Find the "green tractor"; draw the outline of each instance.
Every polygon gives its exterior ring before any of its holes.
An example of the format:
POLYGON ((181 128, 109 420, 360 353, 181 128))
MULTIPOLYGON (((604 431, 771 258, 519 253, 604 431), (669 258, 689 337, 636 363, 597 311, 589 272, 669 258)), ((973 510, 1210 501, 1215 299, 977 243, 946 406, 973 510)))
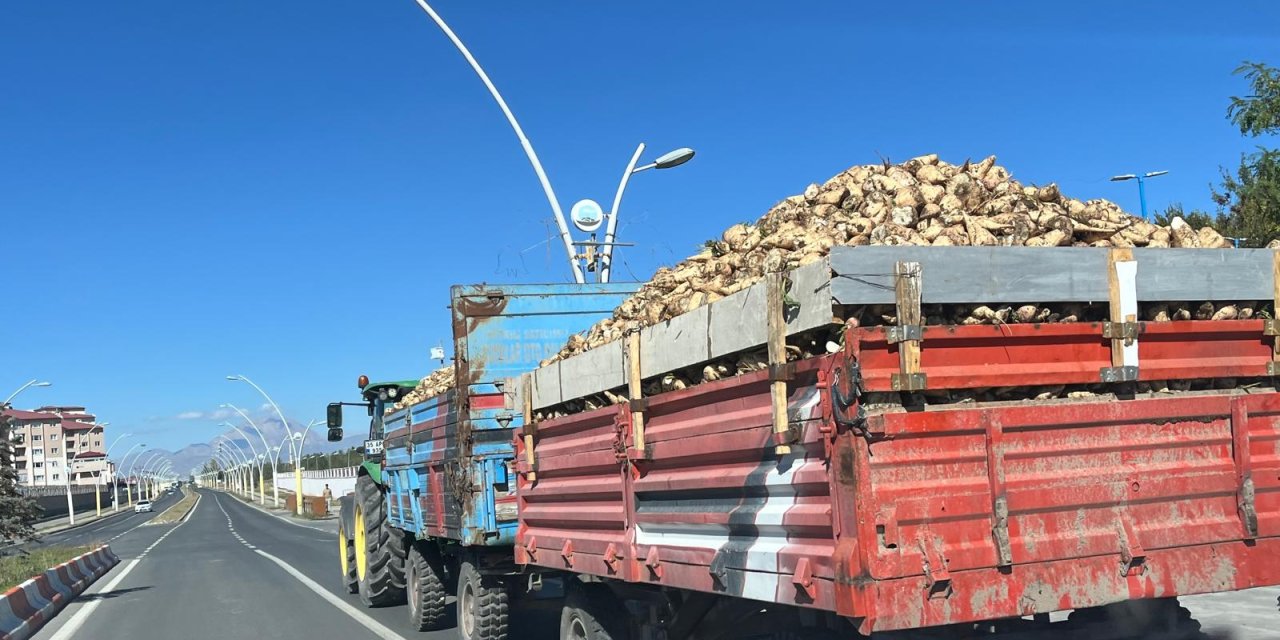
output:
POLYGON ((327 405, 328 442, 343 440, 343 405, 365 407, 370 418, 368 437, 359 449, 363 457, 358 471, 355 494, 339 497, 339 557, 343 583, 349 593, 358 594, 365 606, 385 606, 403 603, 405 599, 405 564, 407 548, 398 531, 389 526, 384 496, 385 488, 382 478, 384 459, 383 437, 384 433, 383 417, 387 408, 416 387, 418 380, 407 380, 370 383, 366 376, 361 375, 358 382, 364 403, 335 402, 327 405))

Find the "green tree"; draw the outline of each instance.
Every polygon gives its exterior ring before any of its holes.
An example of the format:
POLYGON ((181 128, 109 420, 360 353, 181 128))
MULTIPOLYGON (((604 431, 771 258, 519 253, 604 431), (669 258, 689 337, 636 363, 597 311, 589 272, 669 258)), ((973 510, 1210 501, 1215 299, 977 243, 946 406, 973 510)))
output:
POLYGON ((1213 227, 1226 235, 1231 236, 1221 226, 1221 221, 1215 215, 1198 210, 1186 212, 1181 203, 1174 203, 1162 212, 1156 213, 1153 217, 1153 223, 1163 226, 1168 226, 1174 217, 1180 217, 1192 227, 1197 229, 1207 226, 1213 227))
POLYGON ((1276 133, 1280 128, 1280 71, 1263 63, 1245 62, 1232 73, 1242 75, 1250 82, 1252 94, 1242 97, 1233 95, 1228 111, 1228 118, 1240 128, 1242 134, 1254 137, 1276 133))
MULTIPOLYGON (((1261 247, 1280 237, 1280 150, 1259 146, 1257 152, 1242 155, 1239 167, 1232 173, 1224 169, 1222 185, 1213 189, 1212 197, 1218 208, 1215 225, 1224 235, 1246 238, 1241 246, 1261 247)), ((1280 133, 1280 71, 1263 63, 1247 62, 1233 72, 1248 79, 1251 91, 1248 95, 1231 97, 1227 113, 1229 120, 1238 127, 1242 135, 1256 138, 1280 133)))
MULTIPOLYGON (((35 534, 32 524, 42 511, 36 502, 29 497, 19 493, 17 483, 18 475, 16 470, 13 444, 10 438, 10 418, 0 413, 0 541, 6 540, 33 539, 35 534)), ((8 405, 0 404, 0 410, 8 409, 8 405)))

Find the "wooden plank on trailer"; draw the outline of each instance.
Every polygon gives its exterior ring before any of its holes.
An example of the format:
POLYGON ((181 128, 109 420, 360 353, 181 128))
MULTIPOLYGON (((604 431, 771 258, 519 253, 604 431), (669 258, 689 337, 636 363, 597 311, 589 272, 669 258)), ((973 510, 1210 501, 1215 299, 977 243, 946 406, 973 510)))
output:
POLYGON ((522 413, 523 427, 522 439, 525 450, 525 461, 528 468, 526 476, 529 482, 537 482, 537 466, 534 435, 536 431, 536 424, 533 419, 532 385, 534 376, 526 374, 519 379, 519 396, 522 413))
POLYGON ((633 332, 625 336, 628 397, 632 402, 631 416, 632 422, 632 447, 641 452, 646 451, 645 426, 644 410, 638 408, 636 403, 642 399, 643 394, 641 373, 643 368, 641 338, 639 332, 633 332))
POLYGON ((709 350, 710 315, 708 306, 704 306, 643 330, 640 337, 641 351, 641 377, 647 378, 706 361, 712 357, 709 350))
POLYGON ((1273 297, 1272 250, 1262 249, 1181 249, 1167 248, 1145 249, 1133 249, 1134 259, 1138 262, 1137 287, 1140 301, 1183 301, 1202 302, 1208 300, 1220 301, 1267 300, 1273 297))
POLYGON ((623 355, 623 342, 615 341, 574 356, 560 363, 561 376, 559 381, 561 398, 568 399, 579 398, 606 390, 621 387, 627 383, 623 355))
POLYGON ((560 384, 561 362, 555 362, 533 371, 533 401, 535 410, 558 404, 563 401, 560 384))
MULTIPOLYGON (((766 321, 768 332, 767 347, 769 364, 775 367, 786 364, 786 341, 787 329, 784 314, 784 282, 782 273, 770 273, 765 275, 766 295, 766 321)), ((787 412, 787 384, 785 380, 776 379, 771 382, 772 423, 774 434, 786 434, 789 428, 789 422, 787 412)), ((778 442, 775 446, 775 454, 786 455, 791 452, 790 445, 778 442)))
POLYGON ((1097 301, 1107 300, 1106 280, 1098 278, 1106 266, 1107 249, 1064 247, 995 247, 839 246, 832 249, 830 260, 833 277, 830 293, 838 304, 896 304, 894 266, 899 261, 918 262, 930 276, 922 288, 922 303, 931 304, 1097 301))
MULTIPOLYGON (((896 262, 895 267, 896 282, 895 287, 895 300, 898 325, 902 327, 915 327, 924 324, 921 308, 922 294, 922 266, 915 262, 896 262)), ((916 339, 908 339, 899 343, 900 373, 907 377, 920 371, 920 341, 916 339)))
MULTIPOLYGON (((1112 323, 1134 323, 1138 320, 1137 297, 1136 293, 1137 273, 1140 273, 1132 250, 1127 248, 1109 249, 1107 274, 1109 309, 1109 316, 1112 323)), ((1134 338, 1116 337, 1110 342, 1113 367, 1136 366, 1137 343, 1134 338)))

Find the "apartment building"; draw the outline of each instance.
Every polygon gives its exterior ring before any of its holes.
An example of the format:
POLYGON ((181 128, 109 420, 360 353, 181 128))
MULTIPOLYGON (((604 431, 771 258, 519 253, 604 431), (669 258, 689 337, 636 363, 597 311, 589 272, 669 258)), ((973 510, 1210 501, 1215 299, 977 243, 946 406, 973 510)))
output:
POLYGON ((96 417, 80 406, 46 406, 33 410, 7 409, 3 414, 11 419, 11 438, 14 442, 14 457, 19 483, 28 486, 92 485, 97 483, 97 475, 105 473, 109 477, 110 467, 105 454, 104 427, 96 423, 96 417))

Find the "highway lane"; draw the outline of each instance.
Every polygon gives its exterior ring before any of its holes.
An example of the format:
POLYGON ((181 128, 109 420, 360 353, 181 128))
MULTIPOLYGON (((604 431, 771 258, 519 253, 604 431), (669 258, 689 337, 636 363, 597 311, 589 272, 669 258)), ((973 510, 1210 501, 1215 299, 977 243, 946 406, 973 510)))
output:
MULTIPOLYGON (((123 562, 102 578, 36 635, 37 639, 80 640, 132 638, 140 640, 179 638, 186 640, 241 638, 396 638, 400 635, 366 626, 314 592, 310 587, 238 538, 221 506, 239 515, 234 521, 237 525, 255 513, 261 518, 272 518, 243 506, 237 510, 232 497, 202 490, 200 501, 185 523, 136 527, 111 545, 123 562)), ((272 536, 285 536, 294 527, 278 521, 270 532, 272 536)), ((319 546, 322 533, 316 531, 311 544, 319 546)))
MULTIPOLYGON (((138 525, 149 520, 177 502, 180 496, 176 493, 172 495, 163 495, 155 501, 153 513, 133 513, 133 506, 121 505, 119 514, 65 530, 41 535, 38 540, 17 545, 22 548, 31 548, 51 546, 74 546, 108 542, 138 525)), ((109 512, 109 507, 104 507, 104 513, 109 512)))
MULTIPOLYGON (((35 637, 44 640, 134 638, 144 640, 180 637, 186 640, 239 638, 402 638, 440 640, 456 638, 454 629, 421 634, 408 628, 406 606, 366 609, 340 586, 333 522, 297 522, 270 515, 224 493, 201 490, 201 501, 185 524, 133 526, 111 543, 123 561, 35 637)), ((1231 640, 1278 640, 1280 616, 1274 609, 1278 589, 1262 589, 1234 594, 1221 594, 1188 599, 1187 606, 1215 632, 1229 632, 1231 640)), ((555 621, 545 618, 514 623, 518 639, 556 636, 555 621)))

